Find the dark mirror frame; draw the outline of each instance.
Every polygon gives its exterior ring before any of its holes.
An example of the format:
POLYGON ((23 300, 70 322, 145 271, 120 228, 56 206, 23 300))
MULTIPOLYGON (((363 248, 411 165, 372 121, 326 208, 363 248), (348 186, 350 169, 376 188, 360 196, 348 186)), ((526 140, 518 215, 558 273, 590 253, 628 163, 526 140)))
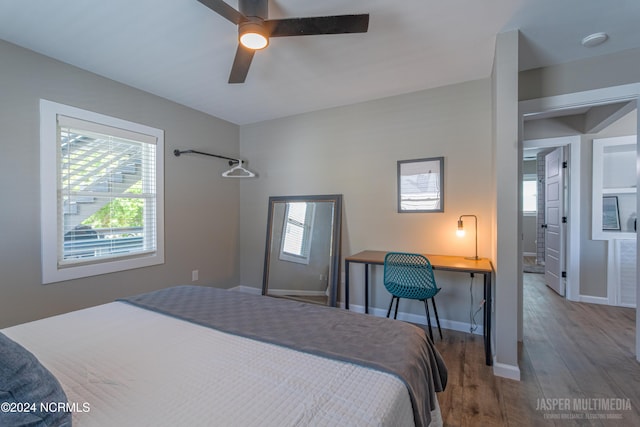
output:
POLYGON ((268 295, 269 283, 270 250, 272 246, 272 235, 275 205, 279 203, 298 202, 334 202, 333 223, 331 233, 331 251, 329 263, 329 296, 327 305, 335 307, 337 304, 337 299, 338 285, 340 276, 341 244, 342 204, 343 197, 340 193, 330 195, 314 195, 292 196, 275 196, 269 197, 265 251, 265 255, 263 275, 262 295, 268 295))
POLYGON ((419 213, 444 212, 444 157, 434 157, 432 158, 426 158, 410 160, 401 160, 397 162, 397 213, 419 213), (411 209, 403 208, 402 203, 403 198, 402 185, 402 180, 403 170, 409 168, 418 169, 423 169, 426 174, 430 174, 432 170, 437 168, 439 173, 434 172, 433 175, 437 175, 439 180, 438 185, 439 208, 411 209))

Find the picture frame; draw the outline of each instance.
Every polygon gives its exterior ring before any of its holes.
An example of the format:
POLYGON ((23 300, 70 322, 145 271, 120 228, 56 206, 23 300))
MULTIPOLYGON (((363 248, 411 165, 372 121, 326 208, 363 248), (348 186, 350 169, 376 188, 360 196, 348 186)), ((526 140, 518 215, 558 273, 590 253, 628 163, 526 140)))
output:
POLYGON ((603 208, 602 229, 612 231, 621 231, 619 212, 618 201, 618 196, 603 196, 603 208))
POLYGON ((409 160, 401 160, 397 162, 397 209, 398 213, 423 213, 444 212, 444 157, 433 157, 409 160))

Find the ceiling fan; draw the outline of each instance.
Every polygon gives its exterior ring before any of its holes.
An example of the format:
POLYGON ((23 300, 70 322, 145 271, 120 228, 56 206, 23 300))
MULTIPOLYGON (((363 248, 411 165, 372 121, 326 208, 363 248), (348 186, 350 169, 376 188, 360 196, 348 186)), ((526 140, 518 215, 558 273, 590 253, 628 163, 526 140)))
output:
POLYGON ((369 14, 347 15, 267 20, 268 12, 268 0, 239 0, 238 5, 239 11, 230 6, 221 0, 197 0, 201 3, 220 15, 238 26, 239 41, 228 83, 244 83, 255 51, 264 48, 268 45, 270 37, 281 37, 328 34, 363 33, 368 31, 369 14))

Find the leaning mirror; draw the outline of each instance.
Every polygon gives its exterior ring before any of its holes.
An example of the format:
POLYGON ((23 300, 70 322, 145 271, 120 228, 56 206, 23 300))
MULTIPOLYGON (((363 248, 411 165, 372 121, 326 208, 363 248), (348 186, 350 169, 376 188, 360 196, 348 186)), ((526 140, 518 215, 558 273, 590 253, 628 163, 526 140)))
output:
POLYGON ((276 196, 269 199, 262 295, 288 298, 325 305, 336 306, 337 288, 339 278, 342 204, 342 195, 315 195, 311 196, 276 196))

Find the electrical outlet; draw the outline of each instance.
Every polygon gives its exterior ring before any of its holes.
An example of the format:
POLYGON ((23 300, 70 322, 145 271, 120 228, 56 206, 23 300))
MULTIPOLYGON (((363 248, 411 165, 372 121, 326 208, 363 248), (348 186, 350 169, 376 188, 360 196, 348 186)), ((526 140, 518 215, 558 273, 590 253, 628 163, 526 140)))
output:
POLYGON ((193 270, 192 273, 192 281, 194 282, 198 280, 199 272, 198 270, 193 270))

